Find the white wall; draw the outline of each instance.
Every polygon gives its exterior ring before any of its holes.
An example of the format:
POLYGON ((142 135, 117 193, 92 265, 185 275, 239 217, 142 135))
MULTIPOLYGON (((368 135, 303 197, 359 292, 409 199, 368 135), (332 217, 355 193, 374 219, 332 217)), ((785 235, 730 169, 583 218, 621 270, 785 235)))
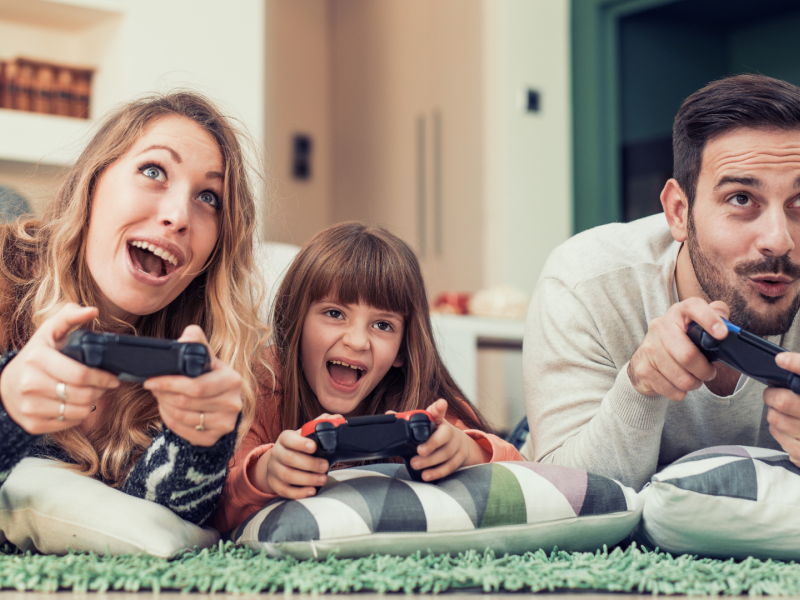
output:
POLYGON ((505 283, 529 292, 533 290, 544 263, 551 250, 571 235, 572 217, 571 114, 569 8, 569 0, 484 0, 484 75, 485 179, 484 208, 486 242, 484 256, 486 285, 505 283), (541 108, 539 113, 525 113, 521 105, 520 96, 528 86, 540 92, 541 108))

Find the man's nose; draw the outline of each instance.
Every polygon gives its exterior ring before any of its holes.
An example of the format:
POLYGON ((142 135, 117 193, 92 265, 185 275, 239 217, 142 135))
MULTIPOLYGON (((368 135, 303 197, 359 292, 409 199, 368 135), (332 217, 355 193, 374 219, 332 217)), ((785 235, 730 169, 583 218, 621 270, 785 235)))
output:
POLYGON ((777 256, 784 256, 793 250, 796 245, 792 236, 792 224, 787 217, 782 206, 778 206, 769 210, 759 219, 760 230, 757 242, 759 252, 766 255, 777 256))

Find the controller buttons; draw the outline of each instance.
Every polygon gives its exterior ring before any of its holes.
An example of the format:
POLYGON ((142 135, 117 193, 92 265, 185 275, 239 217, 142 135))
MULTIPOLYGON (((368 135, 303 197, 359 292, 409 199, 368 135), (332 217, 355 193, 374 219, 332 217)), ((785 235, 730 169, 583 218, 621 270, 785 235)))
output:
POLYGON ((315 428, 315 432, 319 441, 319 446, 326 452, 331 452, 336 449, 337 435, 335 426, 329 422, 325 421, 317 424, 315 428))

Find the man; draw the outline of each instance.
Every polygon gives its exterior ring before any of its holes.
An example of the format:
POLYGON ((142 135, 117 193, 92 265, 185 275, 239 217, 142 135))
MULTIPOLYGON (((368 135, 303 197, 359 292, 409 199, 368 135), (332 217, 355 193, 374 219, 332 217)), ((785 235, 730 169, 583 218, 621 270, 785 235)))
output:
MULTIPOLYGON (((728 334, 721 317, 790 350, 800 351, 800 326, 793 323, 800 304, 800 88, 761 75, 742 75, 714 82, 687 98, 677 114, 673 128, 674 174, 660 196, 665 213, 627 224, 609 224, 577 235, 551 253, 530 305, 524 342, 524 374, 530 436, 521 454, 531 459, 579 468, 612 477, 639 490, 660 467, 700 448, 731 444, 783 449, 800 465, 800 397, 788 390, 766 387, 719 363, 710 364, 685 334, 694 321, 719 340, 728 334)), ((800 375, 800 354, 788 353, 777 356, 778 365, 800 375)))

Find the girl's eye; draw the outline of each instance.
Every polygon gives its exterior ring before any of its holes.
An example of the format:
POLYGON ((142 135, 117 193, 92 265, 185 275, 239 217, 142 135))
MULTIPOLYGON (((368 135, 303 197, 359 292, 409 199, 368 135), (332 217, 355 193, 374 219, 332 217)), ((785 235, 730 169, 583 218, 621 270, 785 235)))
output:
POLYGON ((392 326, 389 322, 382 321, 375 324, 374 327, 383 331, 392 331, 394 330, 392 326))
POLYGON ((204 191, 198 196, 198 200, 202 202, 206 203, 218 210, 221 210, 221 201, 218 196, 214 193, 209 191, 204 191))
POLYGON ((747 206, 752 203, 752 202, 749 196, 745 194, 736 194, 730 198, 730 202, 736 206, 747 206))
POLYGON ((140 169, 140 172, 146 177, 153 179, 157 181, 166 181, 166 176, 162 169, 154 165, 148 165, 140 169))
POLYGON ((330 317, 335 319, 339 319, 342 318, 342 313, 339 311, 334 309, 330 309, 324 312, 324 314, 330 317))

